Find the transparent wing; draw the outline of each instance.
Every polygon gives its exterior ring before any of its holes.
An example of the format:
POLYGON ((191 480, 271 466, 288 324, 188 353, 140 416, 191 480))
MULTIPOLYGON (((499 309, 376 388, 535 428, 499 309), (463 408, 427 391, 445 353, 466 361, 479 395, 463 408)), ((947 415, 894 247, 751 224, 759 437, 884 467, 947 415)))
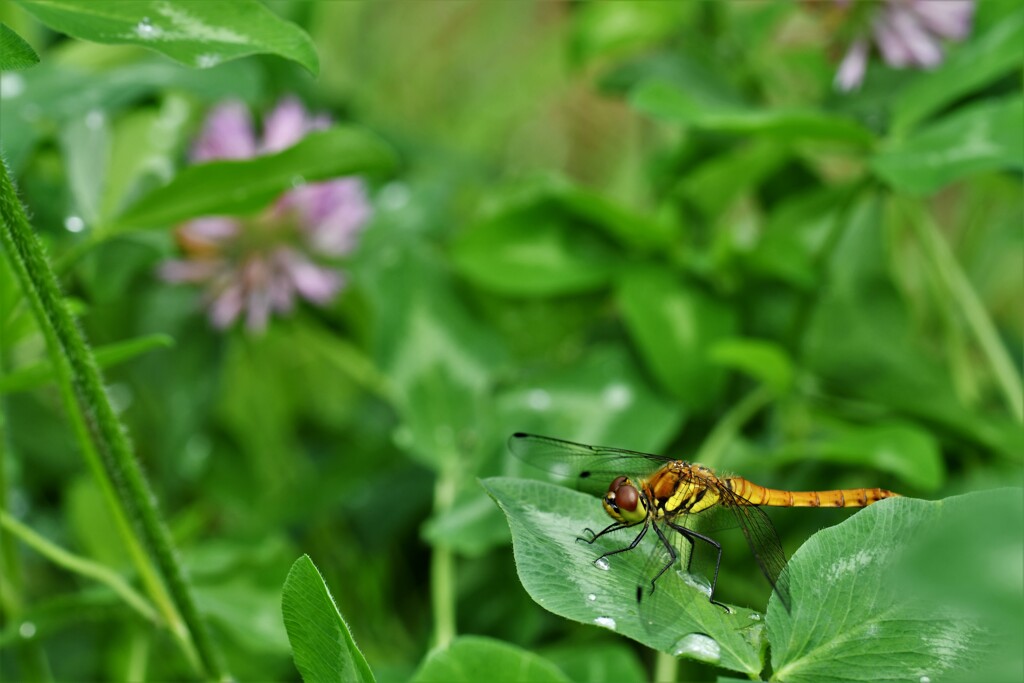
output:
POLYGON ((673 459, 669 457, 609 447, 592 446, 539 435, 520 433, 512 434, 508 441, 509 450, 521 460, 532 466, 553 474, 558 483, 601 496, 614 478, 623 475, 636 479, 645 477, 673 459))
POLYGON ((784 571, 787 563, 785 554, 773 524, 767 514, 758 506, 752 504, 719 482, 715 488, 722 496, 720 505, 730 511, 737 525, 741 529, 756 560, 764 575, 788 611, 791 605, 788 576, 784 571))

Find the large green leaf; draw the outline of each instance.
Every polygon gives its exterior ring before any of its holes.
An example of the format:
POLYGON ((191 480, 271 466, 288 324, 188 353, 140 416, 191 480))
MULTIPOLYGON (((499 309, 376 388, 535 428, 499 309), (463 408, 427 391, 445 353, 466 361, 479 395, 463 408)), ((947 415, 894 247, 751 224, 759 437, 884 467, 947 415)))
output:
POLYGON ((284 584, 282 598, 282 612, 296 666, 307 683, 326 681, 349 681, 369 683, 375 680, 362 654, 358 648, 322 577, 308 555, 303 555, 293 565, 284 584))
MULTIPOLYGON (((262 87, 256 63, 245 61, 229 62, 218 67, 199 71, 189 70, 154 56, 153 58, 98 72, 91 72, 52 62, 46 62, 31 70, 14 75, 18 80, 20 92, 12 92, 13 88, 8 89, 0 100, 0 134, 8 160, 16 170, 24 163, 35 144, 55 127, 63 127, 66 121, 87 117, 94 111, 111 116, 119 109, 148 95, 166 90, 182 91, 196 95, 204 101, 218 101, 228 98, 237 98, 250 102, 256 99, 262 87)), ((118 168, 112 167, 111 172, 116 173, 118 168)))
POLYGON ((907 87, 897 92, 893 105, 892 129, 899 134, 943 107, 992 82, 1021 65, 1021 46, 1024 42, 1024 10, 1021 10, 995 23, 982 35, 976 36, 952 52, 949 58, 938 68, 910 82, 907 87))
POLYGON ((72 0, 17 0, 19 4, 51 28, 80 39, 106 44, 133 44, 153 49, 189 66, 207 68, 228 60, 259 53, 269 53, 296 61, 315 75, 319 68, 315 47, 307 34, 297 26, 280 18, 257 0, 204 0, 200 2, 174 2, 166 0, 94 0, 87 2, 72 0))
POLYGON ((774 462, 804 462, 810 460, 834 462, 848 465, 869 467, 896 475, 909 485, 925 491, 935 491, 945 480, 945 467, 936 437, 912 423, 890 419, 866 425, 849 424, 819 415, 814 417, 814 431, 803 439, 795 439, 774 450, 773 458, 774 462))
POLYGON ((40 61, 38 56, 29 44, 5 24, 0 23, 0 72, 4 71, 24 69, 34 65, 40 61))
POLYGON ((476 683, 480 681, 491 681, 495 683, 518 683, 526 681, 541 683, 569 683, 569 679, 554 665, 538 655, 501 641, 477 636, 464 636, 454 640, 448 647, 431 652, 413 678, 413 683, 476 683))
POLYGON ((589 291, 606 286, 616 262, 616 254, 612 245, 590 225, 586 224, 556 205, 546 202, 503 212, 470 228, 455 245, 453 259, 460 272, 476 284, 503 294, 519 296, 548 296, 589 291))
POLYGON ((624 273, 619 282, 617 296, 628 331, 639 348, 646 365, 662 387, 691 409, 702 409, 714 403, 724 386, 725 370, 711 360, 711 351, 718 342, 733 335, 737 326, 735 310, 664 269, 652 267, 634 269, 624 273))
POLYGON ((684 408, 653 389, 631 355, 619 347, 599 344, 577 363, 561 371, 548 373, 507 391, 498 397, 498 409, 507 435, 517 431, 536 432, 587 443, 604 445, 627 444, 634 449, 656 452, 665 447, 679 429, 685 416, 684 408))
POLYGON ((635 550, 609 558, 609 570, 601 570, 593 561, 603 552, 625 545, 631 538, 627 535, 590 545, 576 541, 585 528, 602 529, 609 522, 596 498, 544 482, 492 477, 482 483, 507 516, 512 533, 517 570, 524 587, 535 601, 549 611, 569 619, 608 628, 658 650, 701 660, 753 676, 762 670, 763 625, 757 614, 746 608, 732 607, 730 613, 710 603, 706 593, 689 585, 671 571, 660 579, 642 614, 637 602, 637 586, 646 586, 651 577, 648 556, 654 538, 648 538, 635 550))
MULTIPOLYGON (((577 363, 559 371, 547 373, 501 393, 496 402, 498 416, 493 434, 502 444, 501 461, 511 461, 514 466, 523 465, 504 450, 504 439, 513 432, 522 431, 546 434, 593 444, 626 444, 635 449, 657 452, 664 448, 678 431, 685 415, 683 408, 652 389, 631 356, 618 346, 602 345, 595 347, 577 363)), ((448 511, 431 518, 424 527, 424 537, 432 543, 441 543, 471 557, 508 540, 508 526, 487 496, 475 486, 448 511)), ((516 473, 533 478, 544 474, 524 465, 516 473)))
POLYGON ((787 142, 812 140, 847 143, 862 146, 871 144, 874 139, 873 134, 854 120, 822 111, 810 109, 767 109, 751 108, 689 92, 660 80, 653 79, 639 85, 631 94, 630 100, 635 107, 662 119, 706 130, 743 135, 769 136, 787 142))
POLYGON ((385 143, 367 131, 353 127, 337 126, 326 130, 312 133, 295 145, 276 154, 235 161, 217 161, 189 167, 180 172, 171 183, 144 196, 116 220, 114 230, 138 227, 162 227, 194 217, 208 215, 238 215, 252 212, 261 208, 280 193, 298 184, 356 174, 386 171, 394 165, 394 154, 385 143))
POLYGON ((648 676, 634 649, 624 642, 607 642, 607 639, 597 639, 584 643, 572 642, 541 649, 540 654, 553 663, 575 681, 590 683, 618 683, 647 680, 648 676))
POLYGON ((987 100, 958 110, 906 139, 895 141, 873 158, 870 164, 877 174, 897 189, 916 194, 925 194, 936 191, 951 182, 979 172, 1003 169, 1019 171, 1024 168, 1024 99, 1014 97, 998 100, 987 100))
POLYGON ((1020 489, 969 494, 934 502, 909 499, 888 499, 859 512, 841 524, 817 533, 795 553, 788 567, 793 604, 788 612, 773 599, 766 619, 772 652, 773 680, 787 682, 838 680, 903 681, 938 680, 956 670, 969 672, 985 657, 1015 657, 988 646, 1005 643, 1014 628, 1004 617, 1015 612, 1018 623, 1024 601, 1020 560, 1024 535, 1020 489))
POLYGON ((717 219, 739 197, 755 191, 758 186, 773 176, 789 160, 791 153, 782 145, 770 140, 761 140, 754 144, 740 146, 735 149, 715 156, 689 171, 677 184, 677 191, 709 219, 717 219))
POLYGON ((679 27, 686 15, 692 13, 695 8, 687 3, 588 3, 580 7, 573 15, 573 32, 571 46, 574 59, 579 63, 584 64, 595 58, 652 45, 665 38, 679 27))

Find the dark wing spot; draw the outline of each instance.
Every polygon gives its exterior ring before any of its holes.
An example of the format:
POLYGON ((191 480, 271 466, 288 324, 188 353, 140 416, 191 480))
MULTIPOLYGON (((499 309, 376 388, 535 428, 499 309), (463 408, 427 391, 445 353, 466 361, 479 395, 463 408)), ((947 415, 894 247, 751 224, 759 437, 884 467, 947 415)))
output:
POLYGON ((527 434, 522 432, 517 432, 512 435, 515 438, 524 438, 528 435, 527 434))
POLYGON ((638 585, 636 588, 636 599, 638 603, 642 600, 643 589, 642 585, 638 585))
POLYGON ((590 471, 583 471, 579 473, 579 478, 588 478, 592 475, 590 471))

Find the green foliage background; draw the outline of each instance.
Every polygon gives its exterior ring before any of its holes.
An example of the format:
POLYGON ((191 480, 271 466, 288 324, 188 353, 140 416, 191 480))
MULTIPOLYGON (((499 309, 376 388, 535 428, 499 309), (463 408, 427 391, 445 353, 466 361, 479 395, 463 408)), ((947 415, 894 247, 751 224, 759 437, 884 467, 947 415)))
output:
MULTIPOLYGON (((5 65, 0 93, 0 145, 37 234, 104 372, 111 398, 147 476, 227 670, 240 680, 295 680, 333 670, 355 680, 479 680, 481 670, 523 680, 631 680, 649 676, 656 656, 689 632, 715 635, 742 657, 681 661, 680 680, 713 680, 730 670, 797 681, 842 676, 842 652, 881 680, 902 680, 912 671, 966 681, 981 668, 991 681, 1020 679, 1021 587, 1022 350, 1024 265, 1021 60, 1024 13, 1011 2, 980 2, 972 35, 934 72, 895 71, 873 62, 862 90, 834 92, 831 35, 812 9, 795 3, 270 2, 203 10, 247 38, 243 45, 189 39, 145 46, 117 39, 135 20, 120 2, 96 2, 96 15, 64 16, 61 2, 3 0, 5 65), (831 530, 850 515, 836 510, 772 510, 796 579, 794 612, 767 608, 765 630, 723 631, 676 585, 674 598, 687 619, 665 613, 656 637, 629 626, 631 582, 604 585, 623 637, 595 625, 577 578, 593 575, 584 545, 571 560, 551 564, 550 549, 603 520, 599 504, 542 484, 504 449, 514 430, 674 455, 769 485, 799 490, 876 485, 929 501, 888 501, 831 530), (155 267, 174 254, 173 225, 194 215, 255 211, 300 173, 309 180, 357 171, 371 182, 375 216, 346 265, 350 285, 328 309, 304 308, 258 335, 210 330, 195 291, 159 282, 155 267), (207 109, 224 98, 239 98, 261 113, 292 92, 342 123, 322 137, 236 171, 186 169, 185 155, 207 109), (887 563, 829 594, 821 580, 838 559, 871 557, 887 563), (800 635, 827 632, 865 627, 859 650, 831 641, 801 652, 800 635), (882 671, 877 633, 899 621, 889 647, 924 650, 882 671), (340 654, 317 648, 303 613, 324 619, 340 654), (905 585, 919 601, 886 619, 884 596, 905 585), (69 232, 68 216, 80 217, 86 230, 69 232), (217 47, 223 63, 201 59, 217 47)), ((8 258, 0 259, 0 466, 4 518, 0 678, 6 680, 202 679, 158 617, 128 606, 114 584, 24 542, 34 533, 145 592, 97 474, 89 468, 37 321, 8 258)), ((770 593, 738 534, 727 532, 718 598, 764 614, 770 593)))

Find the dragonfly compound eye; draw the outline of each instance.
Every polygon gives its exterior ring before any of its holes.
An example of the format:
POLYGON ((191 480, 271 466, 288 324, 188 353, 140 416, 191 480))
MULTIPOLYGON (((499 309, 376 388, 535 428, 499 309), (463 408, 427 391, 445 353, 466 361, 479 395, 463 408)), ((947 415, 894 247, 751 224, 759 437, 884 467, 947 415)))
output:
POLYGON ((615 500, 619 508, 628 512, 634 512, 637 508, 639 498, 637 489, 634 486, 626 484, 619 487, 616 492, 615 500))
POLYGON ((608 489, 608 493, 613 494, 617 492, 620 486, 621 486, 627 481, 627 477, 623 476, 619 476, 611 482, 608 489))

